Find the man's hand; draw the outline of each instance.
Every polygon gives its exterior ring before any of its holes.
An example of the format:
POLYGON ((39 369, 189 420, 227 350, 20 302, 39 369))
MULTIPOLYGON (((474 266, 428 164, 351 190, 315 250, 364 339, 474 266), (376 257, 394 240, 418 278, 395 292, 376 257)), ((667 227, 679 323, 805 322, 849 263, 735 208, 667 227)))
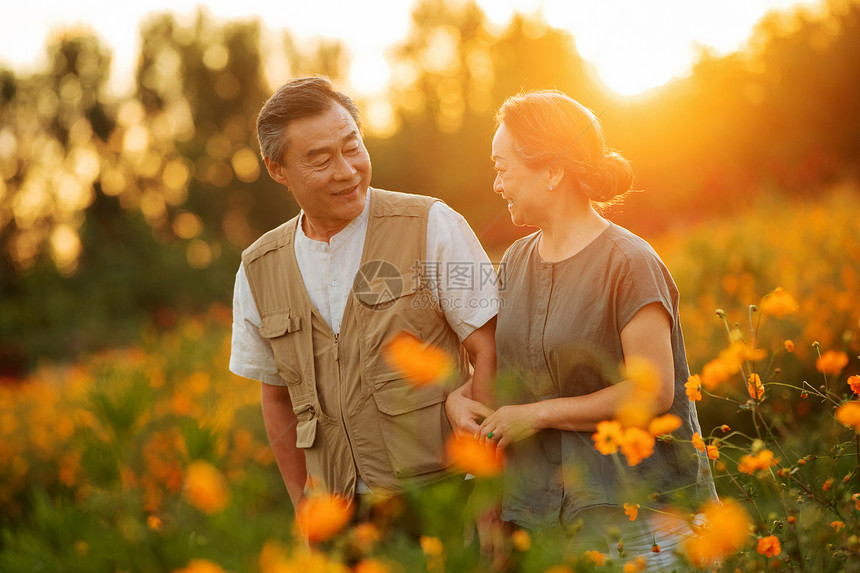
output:
POLYGON ((493 413, 491 409, 479 402, 471 399, 465 395, 470 392, 470 381, 448 395, 445 405, 446 414, 456 435, 465 435, 472 436, 479 430, 480 424, 483 420, 493 413))

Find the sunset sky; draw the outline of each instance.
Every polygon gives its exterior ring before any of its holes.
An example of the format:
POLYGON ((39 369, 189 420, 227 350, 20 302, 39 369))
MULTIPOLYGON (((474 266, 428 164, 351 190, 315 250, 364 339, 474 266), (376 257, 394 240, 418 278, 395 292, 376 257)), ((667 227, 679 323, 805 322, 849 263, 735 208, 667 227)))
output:
MULTIPOLYGON (((22 73, 40 68, 45 42, 52 33, 83 23, 96 31, 114 51, 111 88, 119 94, 129 90, 138 44, 138 25, 150 12, 171 11, 179 17, 191 18, 199 4, 217 19, 258 18, 265 25, 264 50, 278 51, 278 32, 288 29, 299 42, 318 37, 341 38, 353 53, 349 88, 368 94, 384 90, 390 74, 385 56, 386 50, 404 39, 409 30, 411 3, 403 1, 369 0, 348 3, 337 0, 285 0, 276 4, 262 0, 211 0, 199 3, 193 0, 141 0, 131 3, 107 2, 100 0, 35 0, 15 3, 13 8, 4 8, 0 26, 0 63, 22 73)), ((503 25, 515 10, 529 14, 540 9, 549 25, 571 31, 584 58, 594 64, 604 82, 619 93, 632 96, 685 73, 701 47, 707 47, 719 53, 728 53, 743 45, 757 20, 770 9, 784 9, 800 3, 813 9, 821 3, 817 0, 733 0, 729 2, 690 0, 586 0, 477 0, 494 24, 503 25)))

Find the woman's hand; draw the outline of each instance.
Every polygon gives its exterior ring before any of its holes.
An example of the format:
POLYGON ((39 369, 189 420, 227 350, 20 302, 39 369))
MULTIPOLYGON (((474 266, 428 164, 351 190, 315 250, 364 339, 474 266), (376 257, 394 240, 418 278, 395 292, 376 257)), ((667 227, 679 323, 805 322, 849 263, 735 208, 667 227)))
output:
POLYGON ((491 409, 480 402, 470 399, 463 393, 470 388, 470 383, 450 393, 447 398, 445 404, 445 409, 447 417, 454 431, 455 435, 475 435, 479 428, 479 424, 494 412, 491 409))
POLYGON ((498 450, 502 450, 511 443, 530 437, 542 428, 540 421, 540 402, 528 404, 503 406, 486 418, 474 436, 482 440, 496 443, 498 450))

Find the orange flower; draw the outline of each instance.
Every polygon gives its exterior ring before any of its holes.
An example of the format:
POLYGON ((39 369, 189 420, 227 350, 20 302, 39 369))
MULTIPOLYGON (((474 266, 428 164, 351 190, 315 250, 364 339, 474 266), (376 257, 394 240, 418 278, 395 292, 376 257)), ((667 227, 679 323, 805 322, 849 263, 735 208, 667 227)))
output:
POLYGON ((787 518, 787 522, 791 525, 795 524, 796 522, 796 517, 793 515, 792 515, 787 518))
POLYGON ((669 434, 677 429, 682 425, 682 421, 678 416, 671 414, 666 414, 654 419, 649 424, 648 431, 654 436, 669 434))
POLYGON ((626 457, 628 465, 632 467, 638 465, 642 460, 647 458, 652 455, 654 450, 655 440, 653 436, 647 432, 639 428, 633 427, 625 430, 620 443, 620 447, 621 451, 626 457))
POLYGON ((852 391, 856 394, 860 394, 860 375, 853 375, 848 378, 847 382, 852 391))
POLYGON ((704 567, 712 564, 723 557, 740 549, 746 542, 750 525, 750 520, 746 512, 737 501, 730 498, 722 502, 709 502, 703 506, 704 524, 702 528, 685 542, 684 549, 691 562, 699 567, 704 567))
POLYGON ((764 388, 761 381, 760 376, 756 373, 752 373, 748 378, 747 382, 748 392, 751 398, 761 400, 764 394, 764 388))
POLYGON ((774 459, 772 451, 764 449, 754 456, 750 455, 744 455, 738 465, 738 471, 751 475, 760 470, 766 470, 778 462, 774 459))
POLYGON ((230 501, 230 494, 226 479, 220 471, 210 464, 200 459, 191 463, 187 469, 182 493, 189 504, 210 515, 222 511, 230 501))
POLYGON ((438 347, 423 342, 411 334, 404 332, 399 332, 383 349, 384 356, 389 365, 397 371, 406 379, 416 385, 421 385, 433 383, 443 383, 453 371, 454 364, 451 358, 438 347))
POLYGON ((151 530, 156 531, 160 531, 163 527, 163 522, 158 516, 154 515, 149 515, 147 518, 147 527, 151 530))
POLYGON ((837 421, 846 426, 853 427, 856 433, 860 433, 860 402, 854 401, 849 401, 839 407, 835 414, 837 421))
POLYGON ((182 569, 173 570, 173 573, 224 573, 224 571, 217 563, 202 559, 194 559, 189 562, 188 566, 182 569))
POLYGON ((653 542, 651 551, 654 553, 660 553, 661 551, 661 547, 656 543, 654 543, 653 542))
POLYGON ((690 376, 685 384, 686 392, 689 400, 693 402, 702 400, 701 388, 702 384, 701 377, 697 374, 690 376))
POLYGON ((305 537, 312 542, 323 541, 330 538, 348 524, 353 511, 353 505, 349 503, 343 498, 327 494, 321 494, 306 498, 300 505, 296 513, 296 520, 305 537))
POLYGON ((603 421, 598 423, 597 428, 597 432, 592 435, 593 440, 596 448, 601 454, 607 455, 612 454, 618 451, 619 445, 623 436, 623 431, 621 425, 616 421, 603 421))
POLYGON ((822 490, 824 491, 828 491, 832 488, 833 482, 833 478, 831 477, 826 480, 822 486, 822 490))
POLYGON ((459 436, 452 434, 447 443, 446 448, 447 454, 452 463, 458 468, 477 477, 489 477, 499 474, 503 468, 503 457, 497 450, 494 442, 483 442, 470 436, 459 436))
POLYGON ((629 516, 630 521, 635 521, 638 515, 639 504, 630 504, 624 503, 623 506, 625 514, 629 516))
POLYGON ((830 523, 830 526, 837 532, 844 528, 844 522, 840 521, 834 521, 830 523))
POLYGON ((762 555, 769 557, 775 557, 781 554, 781 547, 779 539, 775 535, 771 535, 757 540, 757 552, 762 555))
POLYGON ((390 569, 385 565, 376 559, 369 558, 363 560, 356 564, 353 570, 353 573, 389 573, 390 569))
POLYGON ((796 311, 799 307, 797 301, 790 295, 783 290, 782 287, 777 287, 776 289, 764 297, 759 307, 761 311, 777 318, 781 318, 796 311))
POLYGON ((704 442, 699 433, 700 432, 695 432, 692 437, 692 443, 697 450, 701 452, 704 452, 706 448, 704 442))
POLYGON ((605 554, 599 552, 595 550, 592 550, 584 552, 583 556, 598 566, 604 566, 605 554))
POLYGON ((724 424, 720 426, 721 431, 725 433, 731 430, 730 425, 724 424))
POLYGON ((524 552, 531 548, 531 539, 527 531, 523 529, 518 529, 511 534, 511 540, 514 547, 517 551, 524 552))
POLYGON ((739 370, 738 365, 722 358, 717 358, 710 361, 704 365, 701 376, 701 381, 704 387, 709 390, 713 390, 717 386, 728 379, 728 378, 739 370))
POLYGON ((420 545, 424 554, 431 557, 438 557, 442 555, 444 548, 441 541, 438 537, 424 536, 420 536, 420 545))
POLYGON ((712 444, 706 446, 707 456, 712 460, 718 460, 720 455, 719 453, 718 446, 712 444))
POLYGON ((794 352, 795 350, 795 346, 794 342, 790 339, 786 339, 784 342, 784 346, 787 352, 794 352))
POLYGON ((646 571, 647 565, 646 561, 644 557, 640 555, 633 560, 625 563, 622 569, 623 573, 638 573, 646 571))
POLYGON ((838 376, 844 367, 848 364, 849 358, 845 352, 839 351, 829 350, 817 358, 816 363, 816 369, 823 373, 838 376))

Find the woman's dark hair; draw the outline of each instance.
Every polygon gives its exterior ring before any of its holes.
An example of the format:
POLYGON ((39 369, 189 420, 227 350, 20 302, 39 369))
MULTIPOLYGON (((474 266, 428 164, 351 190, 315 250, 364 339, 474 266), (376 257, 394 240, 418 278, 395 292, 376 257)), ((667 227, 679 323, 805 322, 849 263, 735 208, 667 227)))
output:
POLYGON ((538 169, 543 169, 554 163, 559 163, 564 167, 566 175, 571 174, 575 177, 581 192, 596 203, 609 204, 620 201, 630 189, 633 179, 632 169, 624 157, 606 146, 598 119, 590 110, 558 90, 542 90, 515 95, 507 99, 496 114, 497 124, 504 123, 514 139, 514 151, 526 164, 538 169))

